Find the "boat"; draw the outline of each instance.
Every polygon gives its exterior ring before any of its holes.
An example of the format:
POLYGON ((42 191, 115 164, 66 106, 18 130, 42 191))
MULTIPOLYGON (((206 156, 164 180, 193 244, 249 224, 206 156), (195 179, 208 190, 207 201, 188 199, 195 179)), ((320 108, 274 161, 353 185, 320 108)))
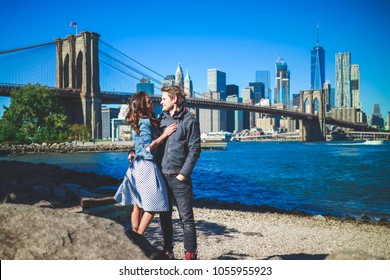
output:
POLYGON ((344 131, 340 130, 336 130, 336 131, 331 132, 331 137, 330 141, 348 141, 350 140, 346 135, 344 131))
POLYGON ((382 140, 368 140, 368 139, 364 142, 363 143, 363 144, 368 145, 382 145, 384 141, 382 140))
POLYGON ((226 149, 227 143, 228 142, 230 141, 232 137, 232 133, 223 131, 222 131, 217 132, 201 133, 201 148, 203 149, 216 150, 226 149))

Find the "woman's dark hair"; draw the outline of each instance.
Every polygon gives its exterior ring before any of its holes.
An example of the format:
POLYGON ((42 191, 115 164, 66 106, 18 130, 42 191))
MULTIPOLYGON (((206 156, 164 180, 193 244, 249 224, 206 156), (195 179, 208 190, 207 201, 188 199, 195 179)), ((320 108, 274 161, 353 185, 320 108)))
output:
POLYGON ((140 118, 143 117, 147 117, 151 118, 152 116, 150 110, 149 110, 146 98, 147 98, 147 94, 143 91, 139 91, 130 98, 129 97, 128 103, 129 109, 126 117, 126 121, 130 123, 133 130, 137 133, 139 133, 139 128, 138 123, 140 118))

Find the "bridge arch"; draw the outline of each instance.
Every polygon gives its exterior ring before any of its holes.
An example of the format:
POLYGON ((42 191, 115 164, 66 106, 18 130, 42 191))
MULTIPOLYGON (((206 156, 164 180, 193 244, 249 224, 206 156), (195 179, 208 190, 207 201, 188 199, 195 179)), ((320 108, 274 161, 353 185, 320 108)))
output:
POLYGON ((315 99, 314 97, 313 106, 313 113, 316 115, 320 114, 319 113, 319 101, 317 97, 315 99))
POLYGON ((83 66, 82 68, 83 62, 83 54, 80 50, 79 53, 78 52, 75 68, 76 77, 75 82, 76 88, 77 88, 81 89, 83 85, 83 78, 82 80, 83 74, 83 66))
POLYGON ((63 72, 63 78, 64 88, 68 88, 70 87, 69 72, 69 66, 70 68, 69 61, 69 54, 66 54, 65 57, 63 64, 62 70, 63 72))
POLYGON ((306 113, 311 113, 311 103, 309 99, 307 98, 306 98, 304 103, 303 112, 306 113))
POLYGON ((323 90, 308 90, 306 91, 300 91, 300 108, 302 112, 310 114, 314 114, 318 116, 316 119, 300 120, 300 128, 302 140, 307 141, 323 141, 325 138, 325 120, 323 96, 323 90))

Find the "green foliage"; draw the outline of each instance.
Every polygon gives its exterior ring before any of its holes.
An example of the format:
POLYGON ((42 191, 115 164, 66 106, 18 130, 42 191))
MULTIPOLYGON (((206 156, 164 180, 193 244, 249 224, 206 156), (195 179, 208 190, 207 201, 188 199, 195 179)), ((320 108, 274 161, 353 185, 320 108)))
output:
POLYGON ((28 85, 12 92, 10 106, 5 108, 2 121, 0 123, 0 142, 10 142, 27 143, 32 141, 37 142, 48 142, 61 141, 66 140, 68 131, 67 118, 61 105, 58 97, 49 89, 38 84, 34 85, 28 84, 28 85))
POLYGON ((88 140, 89 142, 90 137, 91 137, 89 129, 84 125, 80 124, 73 124, 69 129, 69 134, 68 140, 71 141, 84 141, 88 140))

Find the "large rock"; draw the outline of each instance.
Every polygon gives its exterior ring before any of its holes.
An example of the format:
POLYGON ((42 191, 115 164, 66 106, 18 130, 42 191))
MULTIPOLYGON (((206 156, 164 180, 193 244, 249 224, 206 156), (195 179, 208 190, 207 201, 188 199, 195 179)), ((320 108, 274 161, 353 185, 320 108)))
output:
POLYGON ((22 259, 31 260, 46 259, 44 260, 55 259, 65 260, 74 259, 94 260, 101 259, 148 259, 138 246, 134 245, 132 241, 127 237, 122 226, 110 220, 106 219, 79 213, 73 213, 62 210, 56 210, 25 205, 3 204, 0 207, 0 259, 22 259))
POLYGON ((37 164, 25 162, 13 161, 4 161, 0 160, 0 169, 2 173, 0 177, 0 201, 11 203, 24 204, 33 205, 43 200, 49 201, 55 208, 61 208, 79 206, 82 202, 83 197, 103 197, 113 195, 112 191, 103 194, 91 193, 94 189, 100 186, 119 186, 119 180, 112 177, 99 175, 91 172, 79 172, 67 169, 60 168, 59 166, 42 163, 37 164))

